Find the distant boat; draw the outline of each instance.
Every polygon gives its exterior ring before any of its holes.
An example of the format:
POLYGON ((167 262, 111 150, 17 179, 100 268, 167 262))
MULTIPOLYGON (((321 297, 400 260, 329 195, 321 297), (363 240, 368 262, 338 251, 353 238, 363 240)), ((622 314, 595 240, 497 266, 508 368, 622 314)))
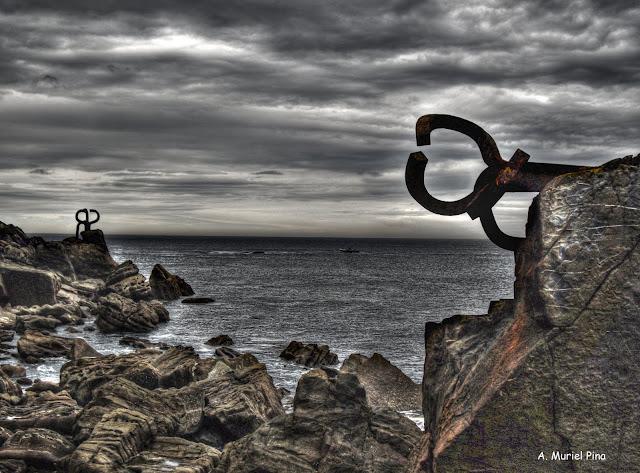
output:
POLYGON ((339 251, 345 253, 359 253, 359 250, 352 248, 348 247, 350 248, 340 248, 339 251))

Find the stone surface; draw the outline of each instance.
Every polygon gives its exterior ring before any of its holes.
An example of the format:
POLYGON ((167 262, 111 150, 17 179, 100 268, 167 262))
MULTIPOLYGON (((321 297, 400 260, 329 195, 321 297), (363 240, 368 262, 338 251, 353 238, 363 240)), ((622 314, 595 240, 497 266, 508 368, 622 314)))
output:
POLYGON ((137 332, 147 332, 155 328, 158 324, 169 320, 169 314, 166 308, 158 301, 136 301, 116 293, 112 293, 98 299, 96 326, 104 332, 118 332, 122 331, 137 332))
POLYGON ((14 306, 31 306, 57 303, 56 294, 60 286, 59 278, 52 272, 38 269, 28 266, 4 261, 0 261, 0 285, 3 299, 0 301, 0 305, 7 304, 14 306))
POLYGON ((213 472, 218 463, 220 455, 219 451, 204 444, 191 442, 177 437, 157 437, 149 448, 130 460, 127 465, 130 470, 139 473, 164 473, 170 471, 182 473, 208 473, 213 472))
POLYGON ((139 269, 131 260, 127 260, 119 265, 106 277, 105 281, 106 287, 105 292, 113 292, 125 298, 131 299, 134 301, 147 301, 153 299, 152 290, 144 276, 139 273, 139 269))
POLYGON ((13 430, 36 428, 44 428, 64 434, 71 434, 77 418, 81 410, 77 403, 64 391, 56 393, 50 391, 38 392, 27 391, 18 404, 12 404, 0 405, 0 426, 13 430))
POLYGON ((206 341, 205 343, 212 346, 230 346, 234 344, 234 343, 231 337, 227 335, 222 334, 222 335, 215 336, 206 341))
POLYGON ((192 296, 194 292, 190 285, 187 283, 180 277, 169 272, 161 264, 156 264, 153 268, 149 278, 149 282, 154 298, 162 300, 173 300, 178 299, 183 296, 192 296))
POLYGON ((219 471, 227 473, 272 473, 339 472, 363 473, 402 472, 406 466, 411 451, 420 439, 420 431, 412 421, 390 410, 372 410, 367 403, 365 390, 354 375, 347 373, 339 373, 336 378, 330 378, 325 371, 317 369, 303 375, 298 384, 294 401, 294 412, 271 420, 251 434, 226 446, 223 452, 219 471))
POLYGON ((59 433, 47 429, 37 428, 33 428, 25 430, 19 430, 6 440, 0 450, 0 459, 5 460, 16 460, 23 461, 26 465, 38 468, 56 468, 61 459, 70 453, 75 449, 75 445, 59 433))
POLYGON ((359 354, 352 354, 342 364, 341 371, 355 374, 365 389, 370 406, 374 408, 385 407, 399 411, 410 411, 421 410, 421 385, 416 383, 380 354, 374 353, 370 358, 359 354))
POLYGON ((205 297, 188 297, 190 298, 186 298, 181 301, 184 304, 206 304, 215 302, 215 298, 205 297))
POLYGON ((32 363, 36 362, 42 358, 57 357, 63 357, 70 358, 86 356, 100 356, 100 354, 91 348, 83 339, 77 338, 70 338, 53 335, 37 331, 27 330, 20 338, 17 343, 18 352, 21 358, 28 363, 32 363))
POLYGON ((635 471, 640 461, 640 314, 637 310, 640 291, 637 278, 640 261, 640 156, 612 162, 598 169, 557 177, 539 194, 530 209, 526 240, 516 253, 516 301, 493 303, 487 316, 457 316, 436 324, 427 323, 423 406, 426 434, 409 471, 443 472, 500 471, 537 472, 542 470, 537 457, 542 450, 547 457, 543 470, 552 472, 587 471, 592 472, 635 471), (606 461, 549 461, 554 451, 561 453, 587 451, 605 454, 606 461))
POLYGON ((279 356, 284 360, 291 361, 309 367, 317 367, 325 365, 333 365, 339 362, 336 354, 332 353, 327 345, 307 344, 296 341, 291 341, 287 347, 283 350, 279 356))

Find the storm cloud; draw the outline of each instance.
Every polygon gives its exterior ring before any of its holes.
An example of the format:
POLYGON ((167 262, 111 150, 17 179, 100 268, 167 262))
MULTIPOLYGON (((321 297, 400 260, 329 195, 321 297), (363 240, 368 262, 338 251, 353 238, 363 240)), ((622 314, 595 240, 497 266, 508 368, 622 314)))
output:
MULTIPOLYGON (((406 192, 402 175, 408 154, 415 150, 414 124, 419 115, 449 112, 480 124, 494 137, 506 159, 520 147, 536 161, 594 164, 637 152, 640 117, 640 8, 636 2, 612 1, 362 1, 340 2, 250 0, 239 5, 232 2, 159 0, 155 2, 0 1, 0 183, 0 220, 16 223, 31 232, 72 232, 75 208, 100 208, 104 230, 111 233, 481 237, 480 226, 466 217, 444 218, 421 209, 406 192)), ((483 165, 470 140, 451 132, 438 131, 428 149, 427 185, 437 197, 454 198, 468 193, 483 165)), ((503 197, 496 216, 505 229, 521 234, 530 196, 510 195, 503 197)))

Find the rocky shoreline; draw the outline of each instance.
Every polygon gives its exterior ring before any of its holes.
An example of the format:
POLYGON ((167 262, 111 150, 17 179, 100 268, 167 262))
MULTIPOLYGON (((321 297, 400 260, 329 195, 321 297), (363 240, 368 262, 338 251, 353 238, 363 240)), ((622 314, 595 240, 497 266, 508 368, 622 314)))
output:
POLYGON ((364 386, 379 390, 379 376, 404 380, 412 390, 413 408, 419 407, 414 394, 420 387, 378 354, 370 359, 371 371, 362 369, 369 359, 358 355, 358 363, 346 362, 342 369, 329 368, 339 360, 326 346, 291 341, 280 358, 313 369, 302 376, 295 393, 292 412, 286 413, 282 403, 283 390, 275 386, 264 365, 252 355, 234 350, 229 336, 215 336, 209 342, 217 347, 213 357, 200 357, 191 347, 173 346, 127 335, 119 342, 134 349, 130 354, 100 354, 81 337, 84 331, 147 333, 170 318, 163 302, 195 295, 189 284, 160 265, 154 267, 148 282, 131 260, 118 264, 112 259, 101 231, 83 232, 82 239, 70 238, 60 242, 48 242, 38 237, 28 238, 20 228, 0 223, 0 334, 2 338, 0 384, 0 471, 136 472, 141 471, 219 472, 262 471, 316 471, 346 462, 349 471, 395 471, 406 466, 409 454, 418 442, 421 432, 391 401, 383 402, 379 393, 370 404, 364 386), (69 360, 61 367, 59 384, 26 378, 24 366, 42 363, 53 356, 69 360), (65 336, 55 332, 64 326, 65 336))

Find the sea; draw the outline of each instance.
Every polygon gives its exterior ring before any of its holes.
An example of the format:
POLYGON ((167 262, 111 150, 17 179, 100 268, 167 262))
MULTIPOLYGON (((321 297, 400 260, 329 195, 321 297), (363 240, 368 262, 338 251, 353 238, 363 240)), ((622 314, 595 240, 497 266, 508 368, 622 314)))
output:
MULTIPOLYGON (((172 320, 142 337, 155 341, 192 346, 203 356, 212 356, 214 348, 204 344, 209 338, 221 334, 232 336, 235 350, 252 353, 266 365, 276 385, 290 391, 283 401, 289 410, 298 379, 308 369, 280 359, 278 355, 291 340, 327 344, 342 362, 350 353, 381 354, 418 383, 422 378, 424 354, 424 326, 426 321, 438 321, 456 314, 484 314, 491 300, 513 297, 514 264, 513 255, 484 240, 356 239, 332 238, 182 237, 120 236, 107 238, 111 254, 116 261, 133 260, 147 278, 155 264, 159 263, 191 284, 197 295, 215 298, 214 304, 194 305, 174 301, 166 304, 172 320), (348 254, 340 249, 355 249, 348 254)), ((121 335, 106 335, 97 331, 80 334, 101 353, 123 353, 131 350, 118 344, 121 335)), ((29 376, 56 381, 63 359, 49 359, 45 364, 28 366, 29 376)), ((421 425, 421 412, 405 412, 408 416, 421 425)))

